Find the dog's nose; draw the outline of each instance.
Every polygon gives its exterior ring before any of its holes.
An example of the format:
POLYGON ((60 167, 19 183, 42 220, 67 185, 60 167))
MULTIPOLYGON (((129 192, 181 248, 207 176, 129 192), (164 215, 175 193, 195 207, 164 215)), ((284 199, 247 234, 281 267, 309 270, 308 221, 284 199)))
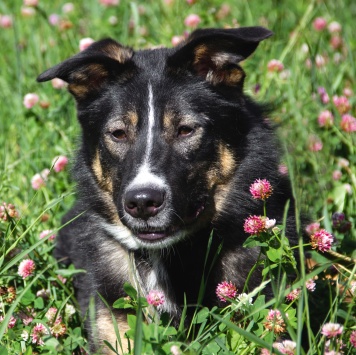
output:
POLYGON ((126 192, 124 201, 124 205, 125 211, 131 215, 132 217, 139 218, 146 220, 150 217, 155 216, 159 211, 163 204, 165 199, 165 195, 164 191, 158 189, 150 188, 131 190, 126 192))

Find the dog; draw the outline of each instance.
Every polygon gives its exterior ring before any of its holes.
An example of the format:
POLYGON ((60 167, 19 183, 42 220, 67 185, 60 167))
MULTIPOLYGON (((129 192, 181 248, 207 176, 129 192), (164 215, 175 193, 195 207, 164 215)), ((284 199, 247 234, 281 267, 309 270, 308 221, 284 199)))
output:
POLYGON ((115 346, 117 340, 110 312, 116 317, 122 335, 127 330, 126 313, 122 310, 107 308, 101 297, 111 306, 115 300, 126 295, 123 289, 124 282, 133 283, 144 297, 151 290, 161 290, 165 296, 165 302, 157 308, 159 312, 167 312, 175 325, 179 323, 184 302, 189 305, 197 305, 202 277, 210 273, 204 282, 205 292, 199 303, 209 307, 220 304, 215 292, 217 284, 225 280, 234 283, 238 290, 251 290, 260 284, 262 278, 256 271, 245 285, 249 273, 258 258, 259 248, 244 248, 243 243, 248 236, 243 229, 244 220, 250 215, 263 215, 263 203, 251 198, 249 187, 256 179, 268 179, 274 188, 273 194, 268 200, 268 213, 281 224, 286 203, 290 202, 286 235, 293 240, 296 236, 293 214, 293 199, 288 178, 278 171, 280 153, 274 131, 266 119, 266 108, 249 98, 243 91, 245 73, 239 64, 253 53, 261 41, 270 37, 272 32, 262 27, 243 27, 232 29, 197 29, 183 43, 173 48, 158 48, 136 51, 111 39, 100 40, 78 54, 47 70, 36 79, 41 82, 59 78, 68 83, 68 89, 76 101, 79 122, 82 129, 81 141, 73 171, 78 185, 78 200, 63 220, 64 225, 59 234, 54 255, 59 259, 87 272, 75 278, 76 295, 84 315, 92 297, 95 301, 95 332, 88 322, 87 327, 92 351, 110 354, 109 348, 102 347, 104 339, 115 346))

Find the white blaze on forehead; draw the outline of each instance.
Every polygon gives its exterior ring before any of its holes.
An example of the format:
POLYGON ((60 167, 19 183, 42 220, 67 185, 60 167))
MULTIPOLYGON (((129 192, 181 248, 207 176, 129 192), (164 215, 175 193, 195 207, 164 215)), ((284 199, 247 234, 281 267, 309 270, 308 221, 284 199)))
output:
POLYGON ((155 120, 155 113, 154 109, 153 96, 152 87, 149 83, 149 91, 148 112, 148 125, 147 144, 144 159, 144 164, 147 163, 148 165, 150 157, 152 149, 153 141, 153 131, 155 120))
POLYGON ((152 86, 150 83, 148 86, 148 110, 147 115, 148 119, 147 136, 145 151, 142 163, 138 169, 138 173, 133 180, 129 185, 127 189, 130 189, 135 186, 148 186, 167 187, 165 181, 159 176, 151 172, 151 165, 152 163, 151 158, 153 145, 155 121, 156 117, 155 116, 154 102, 152 86))

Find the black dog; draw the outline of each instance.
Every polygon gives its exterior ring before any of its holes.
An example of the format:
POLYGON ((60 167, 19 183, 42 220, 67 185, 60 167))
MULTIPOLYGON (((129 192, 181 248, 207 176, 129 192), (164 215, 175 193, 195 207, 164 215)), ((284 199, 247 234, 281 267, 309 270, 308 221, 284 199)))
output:
MULTIPOLYGON (((96 299, 96 341, 91 334, 92 349, 98 349, 104 340, 115 343, 116 339, 109 312, 98 296, 98 292, 110 305, 117 299, 124 296, 123 282, 133 282, 145 296, 152 289, 164 291, 166 302, 158 309, 169 313, 175 323, 179 320, 185 295, 188 304, 196 304, 203 273, 209 237, 213 231, 209 263, 215 258, 215 263, 207 281, 203 305, 211 306, 218 303, 215 290, 217 284, 225 280, 233 282, 241 292, 248 274, 255 262, 258 254, 258 249, 245 249, 242 245, 247 236, 243 229, 244 220, 250 215, 262 214, 262 203, 251 198, 249 187, 257 178, 268 179, 274 187, 274 192, 267 202, 269 215, 281 222, 286 202, 292 200, 288 180, 278 173, 279 154, 271 127, 265 122, 263 109, 243 94, 244 70, 237 64, 252 54, 260 42, 273 34, 260 26, 235 29, 208 29, 194 31, 184 43, 173 49, 163 48, 135 51, 108 38, 93 44, 86 50, 46 71, 38 77, 38 81, 46 81, 58 77, 69 83, 68 89, 76 99, 79 121, 82 127, 82 141, 74 170, 79 188, 79 201, 65 218, 65 222, 78 217, 60 232, 56 252, 58 258, 66 258, 78 268, 86 269, 87 273, 76 280, 77 296, 83 311, 87 309, 90 296, 96 299), (221 245, 220 253, 215 257, 221 245)), ((115 314, 124 332, 126 314, 115 310, 115 314)), ((256 273, 250 280, 249 291, 258 285, 261 279, 256 273)), ((288 236, 295 238, 293 217, 289 217, 288 236)))

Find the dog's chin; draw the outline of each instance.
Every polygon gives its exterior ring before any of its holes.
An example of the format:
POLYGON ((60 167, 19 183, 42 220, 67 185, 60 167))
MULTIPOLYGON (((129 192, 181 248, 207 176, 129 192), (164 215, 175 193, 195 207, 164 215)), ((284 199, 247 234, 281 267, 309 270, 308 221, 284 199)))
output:
POLYGON ((160 246, 164 244, 170 245, 190 234, 194 230, 199 218, 201 214, 205 209, 205 205, 201 204, 198 208, 194 209, 193 213, 185 218, 180 225, 175 226, 171 224, 168 228, 156 229, 150 228, 138 230, 132 229, 132 234, 139 240, 146 245, 150 244, 152 245, 156 244, 160 246))
POLYGON ((122 218, 122 224, 118 225, 108 222, 102 222, 102 227, 121 244, 130 250, 147 249, 161 249, 170 247, 193 234, 201 225, 200 220, 204 214, 205 206, 204 204, 200 204, 190 215, 179 221, 179 223, 170 223, 166 221, 159 223, 159 221, 145 222, 133 220, 127 220, 127 218, 122 218))
POLYGON ((179 241, 190 235, 194 232, 205 209, 205 200, 204 203, 200 203, 191 209, 191 212, 184 217, 174 221, 170 215, 164 211, 146 221, 138 218, 132 218, 130 215, 126 214, 120 217, 122 223, 121 228, 107 225, 105 229, 116 237, 114 238, 130 249, 136 249, 145 248, 150 249, 170 247, 179 241))
POLYGON ((130 250, 147 249, 160 249, 167 248, 174 245, 179 241, 190 235, 192 231, 188 228, 182 227, 184 228, 168 228, 164 230, 155 230, 151 229, 147 230, 143 229, 142 230, 134 229, 133 230, 124 225, 118 225, 104 221, 101 224, 102 228, 123 246, 130 250))

